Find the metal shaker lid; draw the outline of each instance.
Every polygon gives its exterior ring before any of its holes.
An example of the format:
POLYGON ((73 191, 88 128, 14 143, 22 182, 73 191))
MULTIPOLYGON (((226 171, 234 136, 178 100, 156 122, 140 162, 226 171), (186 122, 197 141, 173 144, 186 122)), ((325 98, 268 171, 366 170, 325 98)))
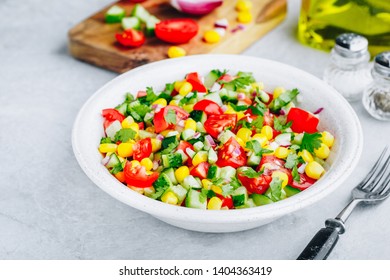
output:
POLYGON ((336 42, 335 49, 338 54, 344 57, 351 58, 356 58, 364 55, 367 51, 368 46, 368 42, 366 38, 360 35, 353 33, 345 33, 340 35, 336 38, 336 42))
POLYGON ((378 73, 384 76, 389 77, 390 77, 390 51, 385 51, 387 52, 383 52, 377 55, 374 60, 375 61, 373 70, 378 73))

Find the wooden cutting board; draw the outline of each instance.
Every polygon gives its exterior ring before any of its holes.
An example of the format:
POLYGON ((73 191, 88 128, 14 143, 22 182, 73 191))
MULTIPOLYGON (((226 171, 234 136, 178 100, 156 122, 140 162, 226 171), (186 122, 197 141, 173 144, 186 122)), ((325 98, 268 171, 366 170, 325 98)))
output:
MULTIPOLYGON (((236 20, 237 12, 234 7, 237 0, 225 0, 222 6, 207 15, 200 17, 193 17, 179 12, 170 6, 168 0, 147 0, 141 4, 152 14, 161 19, 190 17, 198 21, 199 27, 199 33, 188 43, 180 45, 187 51, 187 55, 215 53, 235 54, 241 52, 279 24, 284 18, 286 14, 286 0, 253 0, 253 7, 252 12, 254 19, 250 24, 246 24, 244 30, 232 32, 239 24, 236 20), (215 21, 223 18, 229 19, 229 27, 221 42, 214 44, 205 43, 202 39, 204 32, 213 28, 215 21)), ((121 24, 106 24, 104 20, 104 13, 113 5, 118 5, 124 8, 128 16, 134 5, 128 1, 123 0, 114 3, 81 22, 69 31, 69 51, 77 59, 120 73, 147 63, 167 58, 167 51, 171 44, 166 43, 154 37, 148 38, 146 43, 142 47, 136 48, 121 47, 116 41, 114 33, 121 32, 121 24)))

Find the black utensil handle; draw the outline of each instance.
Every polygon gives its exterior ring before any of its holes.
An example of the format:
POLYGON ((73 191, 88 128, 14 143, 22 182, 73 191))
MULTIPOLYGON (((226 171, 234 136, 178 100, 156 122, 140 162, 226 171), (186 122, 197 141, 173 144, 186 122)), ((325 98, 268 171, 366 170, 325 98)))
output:
POLYGON ((339 236, 339 230, 335 228, 327 227, 319 230, 310 242, 302 252, 296 260, 325 260, 331 252, 335 246, 338 240, 339 236))

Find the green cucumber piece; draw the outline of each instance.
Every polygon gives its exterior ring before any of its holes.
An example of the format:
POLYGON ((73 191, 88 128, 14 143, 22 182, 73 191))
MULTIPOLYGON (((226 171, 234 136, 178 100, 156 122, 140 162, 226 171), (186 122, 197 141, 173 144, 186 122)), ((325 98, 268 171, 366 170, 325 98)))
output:
POLYGON ((226 179, 235 177, 236 175, 236 169, 230 166, 228 166, 220 168, 220 175, 219 177, 226 179))
POLYGON ((114 153, 110 155, 110 158, 107 164, 106 165, 107 168, 112 168, 118 165, 119 164, 121 164, 121 162, 118 157, 115 153, 114 153))
POLYGON ((220 77, 220 76, 217 71, 213 70, 207 75, 206 76, 204 81, 204 85, 208 88, 211 88, 214 84, 220 77))
POLYGON ((207 116, 204 111, 198 110, 193 110, 190 114, 190 116, 193 120, 197 122, 201 122, 203 125, 207 118, 207 116))
POLYGON ((204 96, 204 99, 209 100, 210 100, 216 103, 220 106, 224 105, 223 104, 222 100, 218 92, 213 92, 215 93, 211 93, 204 96))
POLYGON ((136 4, 133 9, 131 13, 132 16, 136 17, 142 21, 142 22, 146 23, 149 19, 151 16, 151 14, 140 4, 136 4))
POLYGON ((181 166, 183 161, 182 159, 182 155, 179 153, 174 153, 172 154, 165 154, 161 156, 164 169, 165 168, 176 168, 181 166))
POLYGON ((190 189, 187 195, 185 202, 186 207, 200 209, 206 210, 207 206, 207 198, 202 196, 201 192, 191 189, 190 189))
POLYGON ((116 111, 117 110, 124 115, 126 114, 127 110, 127 103, 125 102, 115 107, 116 111))
POLYGON ((160 22, 160 20, 154 16, 151 15, 146 22, 146 27, 145 32, 147 36, 154 36, 155 34, 155 28, 156 24, 160 22))
POLYGON ((250 166, 256 166, 260 164, 261 158, 262 157, 255 155, 257 154, 252 153, 251 154, 248 158, 247 163, 250 166))
POLYGON ((183 202, 186 197, 187 193, 187 189, 180 185, 171 185, 170 187, 166 189, 163 195, 166 193, 171 192, 173 192, 176 196, 178 199, 178 203, 176 204, 181 205, 182 201, 183 202))
POLYGON ((248 199, 248 195, 247 190, 245 187, 240 187, 235 190, 234 191, 231 196, 232 196, 234 206, 236 207, 238 206, 242 206, 246 204, 248 199))
POLYGON ((162 149, 166 149, 169 145, 169 144, 174 143, 177 141, 177 137, 174 135, 175 136, 165 137, 162 141, 162 149))
POLYGON ((215 149, 211 148, 208 151, 208 162, 211 164, 213 164, 217 162, 218 158, 217 153, 213 150, 215 149))
POLYGON ((174 185, 178 184, 177 180, 174 173, 174 169, 172 168, 168 168, 170 169, 166 169, 162 174, 164 174, 169 178, 170 182, 174 185))
POLYGON ((201 184, 196 180, 194 176, 190 175, 186 177, 183 182, 183 186, 187 189, 198 189, 202 188, 201 184))
POLYGON ((251 197, 256 205, 259 206, 265 205, 268 204, 274 203, 270 198, 264 195, 258 194, 252 194, 251 197))
POLYGON ((218 167, 214 165, 212 165, 211 167, 210 165, 207 175, 207 179, 213 179, 217 177, 218 171, 218 167))
POLYGON ((297 194, 301 192, 300 190, 292 187, 288 185, 284 188, 284 189, 286 193, 286 196, 289 197, 290 197, 297 194))
POLYGON ((196 152, 198 152, 202 150, 204 146, 203 142, 199 141, 195 143, 194 142, 193 146, 196 152))
POLYGON ((218 141, 222 142, 221 143, 221 144, 225 144, 231 137, 234 137, 234 139, 236 135, 231 131, 230 130, 226 130, 222 132, 221 132, 219 136, 218 137, 218 141))
POLYGON ((141 28, 141 23, 139 19, 140 18, 134 17, 123 17, 121 21, 122 27, 124 30, 131 29, 140 30, 141 28))
POLYGON ((193 129, 189 128, 187 129, 185 129, 182 133, 181 135, 182 139, 186 141, 190 139, 195 135, 195 131, 193 129))
POLYGON ((110 8, 109 8, 105 14, 105 22, 108 23, 120 23, 123 17, 124 19, 125 15, 125 10, 121 7, 117 5, 115 5, 110 8))

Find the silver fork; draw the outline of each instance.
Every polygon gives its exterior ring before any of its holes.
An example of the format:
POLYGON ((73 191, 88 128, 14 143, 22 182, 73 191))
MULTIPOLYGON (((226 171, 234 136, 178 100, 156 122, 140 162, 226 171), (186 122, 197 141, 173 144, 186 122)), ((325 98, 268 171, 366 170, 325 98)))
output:
POLYGON ((325 228, 320 229, 302 252, 297 259, 300 260, 325 260, 329 255, 337 243, 339 236, 345 232, 345 226, 344 224, 356 206, 362 203, 367 204, 375 204, 380 202, 390 196, 390 155, 388 155, 389 146, 386 146, 379 158, 373 167, 363 180, 352 190, 352 201, 339 213, 335 219, 327 219, 325 223, 325 228))

